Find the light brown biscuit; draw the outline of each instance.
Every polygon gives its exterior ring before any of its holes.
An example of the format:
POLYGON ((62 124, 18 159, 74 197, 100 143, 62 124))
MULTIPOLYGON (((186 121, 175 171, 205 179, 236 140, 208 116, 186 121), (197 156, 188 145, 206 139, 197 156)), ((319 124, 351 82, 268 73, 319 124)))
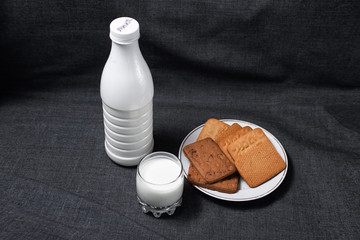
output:
POLYGON ((227 136, 223 138, 222 138, 217 142, 220 148, 228 158, 229 159, 233 162, 234 162, 234 160, 228 151, 228 146, 232 143, 234 142, 242 136, 246 134, 251 131, 252 131, 252 128, 248 126, 244 126, 246 127, 240 129, 234 133, 230 134, 227 136))
POLYGON ((235 165, 242 178, 251 187, 256 187, 272 178, 280 172, 287 166, 268 138, 260 128, 257 128, 252 131, 242 136, 237 140, 228 146, 228 151, 235 161, 235 165))
POLYGON ((217 144, 210 138, 205 138, 205 139, 195 142, 184 147, 183 151, 185 155, 189 160, 193 166, 197 169, 201 176, 205 179, 207 183, 213 183, 222 179, 236 172, 236 169, 234 165, 226 156, 221 150, 217 144))
POLYGON ((235 123, 233 124, 226 129, 215 136, 215 139, 212 139, 217 143, 218 143, 223 139, 231 135, 235 134, 238 130, 242 129, 242 128, 239 124, 235 123))
POLYGON ((235 173, 223 179, 211 184, 207 183, 206 181, 200 174, 192 164, 190 164, 187 177, 188 182, 189 182, 194 185, 213 190, 226 193, 235 193, 238 189, 239 177, 238 173, 235 173))
POLYGON ((197 139, 197 141, 204 139, 209 137, 210 138, 214 140, 216 136, 226 130, 226 129, 230 126, 225 123, 219 120, 212 118, 207 120, 197 139))

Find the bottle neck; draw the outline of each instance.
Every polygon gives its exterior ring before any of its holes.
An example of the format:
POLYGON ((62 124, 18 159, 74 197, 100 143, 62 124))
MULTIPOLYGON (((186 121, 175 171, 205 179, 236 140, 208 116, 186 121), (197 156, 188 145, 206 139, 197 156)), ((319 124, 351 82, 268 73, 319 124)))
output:
POLYGON ((116 53, 114 54, 131 55, 136 55, 141 54, 139 47, 138 39, 129 44, 119 44, 113 41, 112 40, 111 53, 112 54, 116 53))

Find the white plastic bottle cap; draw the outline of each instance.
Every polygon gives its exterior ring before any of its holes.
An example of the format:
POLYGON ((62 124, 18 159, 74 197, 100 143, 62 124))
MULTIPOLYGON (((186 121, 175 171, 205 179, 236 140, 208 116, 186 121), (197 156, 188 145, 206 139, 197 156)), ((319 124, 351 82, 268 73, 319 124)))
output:
POLYGON ((121 17, 112 21, 110 25, 110 36, 111 40, 117 43, 122 44, 129 44, 134 41, 138 40, 140 36, 139 25, 139 24, 135 19, 128 17, 121 17))

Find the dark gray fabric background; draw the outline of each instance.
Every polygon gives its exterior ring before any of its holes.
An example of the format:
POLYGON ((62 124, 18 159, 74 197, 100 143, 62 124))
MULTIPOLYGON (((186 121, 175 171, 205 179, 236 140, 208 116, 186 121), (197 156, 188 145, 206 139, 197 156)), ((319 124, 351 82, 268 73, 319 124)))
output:
POLYGON ((34 1, 6 0, 0 2, 0 52, 1 56, 0 119, 0 239, 289 239, 359 239, 360 233, 359 163, 360 153, 360 57, 359 0, 327 1, 274 0, 212 1, 69 1, 34 1), (185 184, 183 206, 177 210, 174 216, 157 219, 142 213, 136 201, 135 180, 135 168, 120 167, 112 162, 105 153, 101 103, 99 88, 101 72, 110 51, 109 23, 118 16, 131 16, 139 21, 141 28, 140 48, 153 74, 155 88, 154 107, 154 127, 155 149, 177 154, 183 138, 194 128, 203 123, 210 117, 240 119, 260 125, 275 135, 286 149, 289 159, 289 170, 284 182, 276 191, 264 198, 255 201, 234 203, 214 199, 201 193, 189 184, 185 184))

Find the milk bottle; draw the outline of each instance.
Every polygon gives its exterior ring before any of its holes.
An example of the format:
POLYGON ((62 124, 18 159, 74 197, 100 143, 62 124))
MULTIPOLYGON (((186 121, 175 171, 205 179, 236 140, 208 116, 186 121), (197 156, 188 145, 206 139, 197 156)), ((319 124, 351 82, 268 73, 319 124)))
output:
POLYGON ((138 40, 140 36, 139 27, 139 23, 134 19, 127 17, 121 17, 112 21, 110 25, 110 38, 112 41, 111 51, 102 73, 100 88, 100 92, 102 101, 105 137, 105 150, 110 159, 120 165, 129 166, 137 165, 144 156, 152 152, 154 143, 153 136, 153 102, 154 88, 151 73, 148 66, 143 57, 139 48, 138 40))

